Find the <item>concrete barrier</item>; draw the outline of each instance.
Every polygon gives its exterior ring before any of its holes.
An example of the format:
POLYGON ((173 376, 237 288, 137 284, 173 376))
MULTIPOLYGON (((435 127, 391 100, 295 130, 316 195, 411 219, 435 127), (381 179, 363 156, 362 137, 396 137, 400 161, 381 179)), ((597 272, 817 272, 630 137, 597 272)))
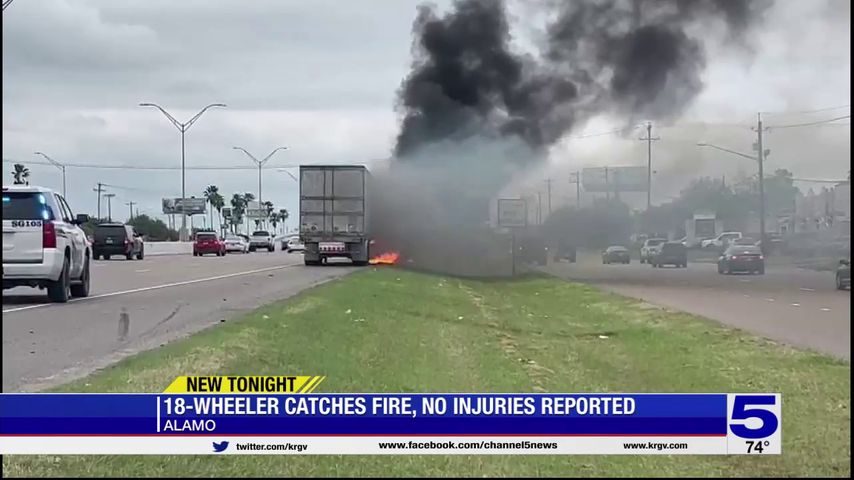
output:
POLYGON ((144 246, 145 256, 157 255, 192 255, 192 242, 146 242, 144 246))

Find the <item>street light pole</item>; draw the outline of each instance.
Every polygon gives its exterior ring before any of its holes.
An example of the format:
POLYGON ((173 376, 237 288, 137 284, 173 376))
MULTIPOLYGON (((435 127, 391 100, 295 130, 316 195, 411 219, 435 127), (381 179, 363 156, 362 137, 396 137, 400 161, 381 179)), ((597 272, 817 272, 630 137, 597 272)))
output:
POLYGON ((271 152, 263 159, 259 161, 250 153, 245 149, 238 146, 234 146, 233 149, 239 150, 244 152, 258 167, 258 195, 259 211, 263 208, 262 191, 262 167, 277 151, 282 150, 287 150, 287 147, 277 147, 271 152))
POLYGON ((66 166, 54 160, 47 155, 38 151, 33 153, 36 155, 39 155, 45 158, 50 163, 58 168, 62 171, 62 189, 63 195, 67 200, 66 187, 66 166))
POLYGON ((169 120, 181 133, 181 176, 182 180, 181 201, 182 225, 180 234, 180 238, 183 242, 187 240, 186 223, 186 213, 184 207, 184 202, 186 198, 185 167, 185 133, 198 119, 206 111, 213 107, 226 107, 226 105, 218 103, 210 104, 205 107, 189 120, 183 123, 177 120, 159 105, 152 103, 140 103, 139 106, 144 107, 154 107, 161 111, 169 120))

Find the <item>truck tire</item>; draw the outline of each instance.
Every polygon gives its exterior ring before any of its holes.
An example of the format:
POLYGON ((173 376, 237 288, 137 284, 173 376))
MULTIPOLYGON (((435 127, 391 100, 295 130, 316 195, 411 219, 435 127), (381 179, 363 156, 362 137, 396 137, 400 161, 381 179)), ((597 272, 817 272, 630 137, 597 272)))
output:
POLYGON ((269 251, 267 252, 273 252, 275 249, 276 248, 272 245, 270 245, 267 250, 269 251))
POLYGON ((255 252, 256 248, 252 246, 249 247, 249 252, 255 252))
POLYGON ((70 268, 68 257, 65 257, 62 270, 58 280, 49 282, 47 289, 48 296, 51 301, 57 303, 66 303, 70 296, 70 285, 69 272, 70 268))
POLYGON ((321 262, 318 260, 312 260, 304 259, 304 264, 307 266, 316 266, 321 265, 321 262))
POLYGON ((144 258, 144 248, 141 248, 138 254, 137 255, 137 260, 143 260, 144 258))

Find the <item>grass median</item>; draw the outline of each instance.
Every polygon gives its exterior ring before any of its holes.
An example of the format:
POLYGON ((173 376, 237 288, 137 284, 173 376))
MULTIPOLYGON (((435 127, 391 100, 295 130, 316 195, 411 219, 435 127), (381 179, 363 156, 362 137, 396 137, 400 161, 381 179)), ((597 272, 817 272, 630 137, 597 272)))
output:
POLYGON ((224 324, 159 349, 135 356, 85 379, 56 390, 71 392, 160 392, 178 375, 253 375, 320 374, 328 376, 318 391, 335 392, 782 392, 783 396, 783 455, 767 457, 721 456, 50 456, 3 456, 3 476, 197 476, 243 477, 248 476, 734 476, 850 476, 850 364, 824 356, 787 347, 683 313, 669 311, 582 285, 537 276, 508 281, 474 281, 414 273, 391 268, 370 269, 315 288, 291 299, 264 306, 239 321, 224 324))

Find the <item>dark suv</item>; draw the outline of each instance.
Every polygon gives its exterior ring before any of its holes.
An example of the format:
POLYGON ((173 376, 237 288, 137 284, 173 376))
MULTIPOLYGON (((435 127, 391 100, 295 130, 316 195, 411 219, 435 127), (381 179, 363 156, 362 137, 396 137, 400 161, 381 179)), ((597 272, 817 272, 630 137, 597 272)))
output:
POLYGON ((144 244, 140 235, 136 232, 132 226, 116 223, 106 223, 97 225, 94 232, 92 249, 94 258, 99 259, 102 257, 108 261, 112 255, 119 255, 123 256, 128 260, 135 258, 141 261, 144 257, 144 244))
POLYGON ((649 261, 653 267, 661 267, 665 265, 673 265, 677 267, 687 267, 687 247, 679 241, 675 242, 668 242, 661 245, 659 249, 655 251, 649 261))

